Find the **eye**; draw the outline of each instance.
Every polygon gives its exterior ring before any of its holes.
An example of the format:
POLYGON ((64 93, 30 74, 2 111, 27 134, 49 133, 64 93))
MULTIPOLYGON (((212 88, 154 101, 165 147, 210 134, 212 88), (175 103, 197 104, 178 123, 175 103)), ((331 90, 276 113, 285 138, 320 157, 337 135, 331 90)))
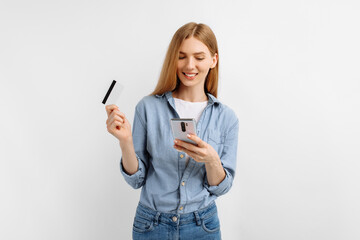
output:
POLYGON ((195 58, 200 61, 204 60, 204 58, 195 58))
POLYGON ((182 56, 179 56, 179 59, 184 59, 186 57, 182 56))

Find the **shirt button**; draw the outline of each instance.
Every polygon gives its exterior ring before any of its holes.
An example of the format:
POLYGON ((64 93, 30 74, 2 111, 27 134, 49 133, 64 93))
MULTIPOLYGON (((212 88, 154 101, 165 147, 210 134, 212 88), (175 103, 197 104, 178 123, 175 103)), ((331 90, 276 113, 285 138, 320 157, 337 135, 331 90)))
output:
POLYGON ((183 206, 182 206, 178 209, 183 210, 183 206))
POLYGON ((184 180, 181 184, 183 187, 185 184, 184 180))
POLYGON ((180 158, 183 158, 185 156, 182 154, 181 153, 180 158))
POLYGON ((174 215, 172 219, 174 223, 175 222, 177 221, 177 217, 175 216, 174 215))

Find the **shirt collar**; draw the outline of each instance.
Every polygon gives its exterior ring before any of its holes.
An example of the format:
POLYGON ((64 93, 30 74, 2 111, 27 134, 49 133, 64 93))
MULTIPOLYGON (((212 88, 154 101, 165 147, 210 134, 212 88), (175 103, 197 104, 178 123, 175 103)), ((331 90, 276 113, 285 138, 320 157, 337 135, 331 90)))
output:
MULTIPOLYGON (((173 102, 174 101, 170 99, 173 99, 172 92, 173 91, 169 91, 162 94, 160 94, 154 95, 159 98, 165 96, 166 98, 169 102, 173 102)), ((208 98, 209 100, 208 99, 209 104, 218 104, 221 102, 218 99, 211 94, 209 93, 207 93, 208 98)))

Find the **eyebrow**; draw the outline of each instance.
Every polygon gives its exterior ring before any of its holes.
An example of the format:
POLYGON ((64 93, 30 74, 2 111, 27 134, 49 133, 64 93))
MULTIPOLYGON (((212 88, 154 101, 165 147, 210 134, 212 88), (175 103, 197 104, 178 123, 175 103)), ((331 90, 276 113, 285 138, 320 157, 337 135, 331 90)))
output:
MULTIPOLYGON (((197 52, 193 54, 195 55, 199 55, 204 54, 205 56, 205 52, 197 52)), ((180 51, 179 54, 185 54, 186 56, 186 53, 180 51)))

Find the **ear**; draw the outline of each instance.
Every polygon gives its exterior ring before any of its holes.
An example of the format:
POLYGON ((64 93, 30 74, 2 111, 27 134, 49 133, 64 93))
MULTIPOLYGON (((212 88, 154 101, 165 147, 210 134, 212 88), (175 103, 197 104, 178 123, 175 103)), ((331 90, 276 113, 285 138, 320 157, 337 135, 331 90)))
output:
POLYGON ((216 65, 218 60, 218 56, 216 52, 212 58, 212 63, 210 67, 210 68, 214 68, 216 65))

